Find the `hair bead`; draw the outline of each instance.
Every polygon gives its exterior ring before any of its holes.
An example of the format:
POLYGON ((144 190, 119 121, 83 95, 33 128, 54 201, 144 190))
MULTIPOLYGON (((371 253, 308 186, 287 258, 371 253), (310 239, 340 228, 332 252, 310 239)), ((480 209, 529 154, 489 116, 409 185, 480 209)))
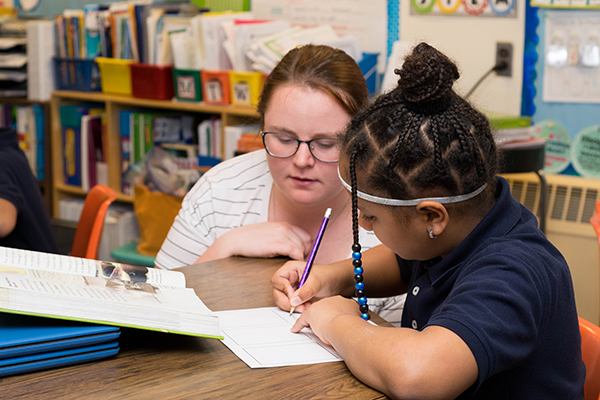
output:
POLYGON ((359 298, 361 317, 365 320, 369 320, 368 307, 367 300, 364 294, 364 288, 363 275, 361 247, 359 240, 359 236, 357 196, 357 186, 355 164, 355 160, 358 150, 357 148, 354 148, 350 158, 350 168, 351 184, 352 188, 351 192, 352 196, 352 224, 353 236, 352 255, 354 271, 354 277, 356 293, 356 297, 359 298))

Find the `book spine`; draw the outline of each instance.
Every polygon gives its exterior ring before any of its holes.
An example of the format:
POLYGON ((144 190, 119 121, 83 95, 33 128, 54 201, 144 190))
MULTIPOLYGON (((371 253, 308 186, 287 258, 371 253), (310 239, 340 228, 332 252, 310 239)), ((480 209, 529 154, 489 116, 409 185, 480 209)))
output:
POLYGON ((130 165, 130 159, 131 143, 130 139, 131 133, 131 120, 133 112, 125 110, 121 110, 120 113, 120 128, 121 150, 121 171, 123 175, 126 172, 130 165))
POLYGON ((131 143, 130 141, 132 159, 131 160, 131 164, 134 164, 140 161, 141 157, 141 153, 139 144, 141 140, 141 126, 140 121, 142 114, 140 113, 133 113, 133 131, 131 137, 131 143))
POLYGON ((33 110, 35 122, 35 126, 37 139, 37 144, 36 151, 37 155, 36 157, 37 177, 39 180, 43 180, 45 176, 45 148, 46 144, 45 139, 45 118, 44 109, 39 105, 33 105, 33 110))
POLYGON ((89 113, 89 107, 65 105, 60 107, 60 119, 62 127, 62 135, 64 152, 63 155, 63 171, 66 184, 77 186, 81 186, 81 117, 89 113))
POLYGON ((153 137, 153 114, 145 113, 143 116, 144 120, 143 135, 143 155, 149 152, 152 148, 154 144, 153 137))

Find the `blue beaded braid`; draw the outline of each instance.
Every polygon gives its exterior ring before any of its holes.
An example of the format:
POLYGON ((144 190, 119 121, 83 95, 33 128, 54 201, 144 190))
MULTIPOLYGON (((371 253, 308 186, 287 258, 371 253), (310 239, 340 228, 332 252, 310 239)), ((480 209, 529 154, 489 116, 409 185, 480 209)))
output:
POLYGON ((365 285, 363 281, 363 273, 361 247, 359 243, 358 213, 357 200, 357 186, 355 164, 355 159, 358 149, 355 148, 352 153, 350 159, 350 175, 352 188, 351 192, 352 196, 352 219, 353 237, 352 254, 354 271, 355 291, 361 313, 361 317, 365 320, 369 320, 367 299, 364 291, 365 285))

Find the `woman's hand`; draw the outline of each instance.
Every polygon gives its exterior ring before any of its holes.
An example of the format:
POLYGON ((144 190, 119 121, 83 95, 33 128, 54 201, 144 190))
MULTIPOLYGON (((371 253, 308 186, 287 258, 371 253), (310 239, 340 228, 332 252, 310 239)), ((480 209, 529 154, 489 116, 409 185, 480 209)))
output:
POLYGON ((224 234, 215 241, 195 263, 233 256, 268 258, 283 256, 298 260, 303 260, 306 254, 310 251, 312 243, 310 235, 302 229, 286 222, 264 222, 235 228, 224 234))
POLYGON ((300 332, 304 327, 310 327, 314 334, 318 336, 320 340, 329 345, 332 345, 327 338, 327 328, 329 324, 334 323, 334 318, 345 315, 355 316, 360 319, 360 312, 359 307, 356 301, 339 296, 325 298, 314 303, 303 311, 302 314, 291 329, 292 332, 296 333, 300 332))

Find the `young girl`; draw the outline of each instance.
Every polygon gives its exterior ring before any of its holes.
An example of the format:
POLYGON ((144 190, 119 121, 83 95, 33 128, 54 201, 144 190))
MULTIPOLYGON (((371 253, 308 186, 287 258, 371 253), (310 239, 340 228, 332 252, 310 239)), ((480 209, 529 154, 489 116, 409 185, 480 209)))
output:
POLYGON ((288 261, 272 278, 277 306, 286 310, 295 305, 302 313, 291 331, 298 332, 308 326, 325 342, 332 345, 359 379, 393 398, 451 399, 455 398, 504 399, 583 399, 584 367, 581 357, 577 315, 570 273, 565 260, 537 228, 536 217, 512 197, 507 181, 497 176, 498 155, 487 119, 451 90, 459 75, 456 67, 447 57, 423 42, 417 46, 399 71, 398 88, 378 98, 369 108, 355 116, 343 138, 339 166, 340 180, 351 193, 353 205, 353 261, 343 261, 326 266, 316 264, 302 289, 294 289, 304 265, 288 261), (365 322, 369 312, 364 297, 396 294, 408 291, 401 328, 378 327, 365 322), (362 253, 359 243, 357 207, 362 227, 375 233, 384 245, 362 253), (351 297, 356 291, 358 302, 341 296, 351 297))
MULTIPOLYGON (((337 176, 337 162, 339 157, 338 134, 345 129, 351 117, 368 104, 368 90, 360 68, 352 58, 343 51, 326 46, 305 45, 289 51, 273 70, 265 83, 258 107, 266 150, 257 151, 225 161, 207 172, 185 197, 182 206, 156 259, 156 266, 169 269, 231 256, 264 257, 285 256, 302 261, 308 256, 327 208, 332 208, 333 212, 316 261, 325 264, 348 258, 353 239, 351 232, 351 202, 337 176)), ((399 325, 404 296, 391 299, 374 299, 370 303, 379 314, 399 325)), ((358 233, 367 249, 380 243, 373 233, 362 230, 358 233)))

